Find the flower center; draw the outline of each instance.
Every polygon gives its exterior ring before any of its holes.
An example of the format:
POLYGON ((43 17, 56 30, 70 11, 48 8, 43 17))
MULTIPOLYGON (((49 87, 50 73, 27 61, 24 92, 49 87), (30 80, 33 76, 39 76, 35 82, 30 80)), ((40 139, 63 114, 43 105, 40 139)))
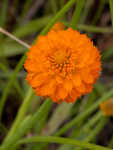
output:
POLYGON ((58 50, 60 51, 56 51, 53 55, 48 57, 49 60, 52 68, 53 69, 58 72, 60 72, 64 74, 65 75, 71 71, 71 66, 72 68, 71 63, 71 57, 69 56, 71 56, 69 51, 63 50, 58 50))
POLYGON ((53 57, 55 62, 58 64, 64 63, 65 62, 67 58, 65 57, 67 56, 66 51, 62 51, 60 50, 56 52, 53 57))

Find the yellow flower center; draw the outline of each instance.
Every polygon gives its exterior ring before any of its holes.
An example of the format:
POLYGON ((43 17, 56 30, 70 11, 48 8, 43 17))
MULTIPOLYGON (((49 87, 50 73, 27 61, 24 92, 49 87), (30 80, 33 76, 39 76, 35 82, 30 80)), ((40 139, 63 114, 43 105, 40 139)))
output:
POLYGON ((69 56, 71 56, 69 52, 70 51, 63 50, 59 50, 57 51, 53 54, 53 55, 48 57, 51 64, 51 67, 55 70, 59 72, 61 72, 65 75, 68 74, 66 73, 71 71, 71 57, 69 56))
POLYGON ((67 56, 66 51, 62 50, 64 51, 60 50, 56 52, 53 57, 55 62, 58 64, 64 63, 65 62, 67 58, 65 57, 67 56))

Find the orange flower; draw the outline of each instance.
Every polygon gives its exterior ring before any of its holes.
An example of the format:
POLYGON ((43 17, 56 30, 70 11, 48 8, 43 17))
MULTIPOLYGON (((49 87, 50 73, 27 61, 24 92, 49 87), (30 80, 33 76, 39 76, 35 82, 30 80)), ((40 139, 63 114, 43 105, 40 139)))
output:
POLYGON ((112 98, 110 99, 106 100, 108 101, 103 102, 100 104, 100 108, 102 111, 105 117, 106 116, 113 116, 113 99, 112 98))
POLYGON ((66 29, 68 30, 61 30, 57 31, 51 30, 48 34, 44 36, 40 36, 37 40, 35 45, 31 46, 30 50, 27 54, 27 59, 24 66, 28 73, 26 79, 29 84, 30 85, 34 88, 37 94, 37 95, 42 96, 50 97, 53 101, 58 103, 63 101, 70 102, 75 102, 77 98, 86 93, 87 93, 91 92, 93 85, 98 77, 101 69, 100 56, 98 49, 96 48, 90 40, 85 34, 81 34, 77 31, 70 28, 66 29))

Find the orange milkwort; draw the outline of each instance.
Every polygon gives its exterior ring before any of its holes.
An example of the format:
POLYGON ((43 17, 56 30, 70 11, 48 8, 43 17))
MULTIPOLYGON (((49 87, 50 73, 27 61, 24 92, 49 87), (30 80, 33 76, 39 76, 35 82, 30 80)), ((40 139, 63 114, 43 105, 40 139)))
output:
POLYGON ((35 44, 32 46, 27 54, 27 59, 25 62, 24 66, 27 71, 27 75, 26 79, 29 85, 31 85, 33 89, 34 89, 37 95, 46 97, 50 97, 52 101, 59 103, 65 101, 69 103, 70 102, 74 102, 82 95, 91 92, 92 89, 94 84, 99 76, 101 69, 100 54, 98 50, 93 44, 93 43, 85 34, 81 34, 77 31, 70 28, 69 28, 65 30, 62 28, 54 29, 53 27, 48 33, 48 34, 43 36, 39 36, 35 44))

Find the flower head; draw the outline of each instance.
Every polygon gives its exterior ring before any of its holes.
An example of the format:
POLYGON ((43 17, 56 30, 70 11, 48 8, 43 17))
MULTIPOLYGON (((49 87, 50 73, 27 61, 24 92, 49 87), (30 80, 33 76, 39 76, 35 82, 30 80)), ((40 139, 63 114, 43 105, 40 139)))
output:
POLYGON ((113 116, 113 99, 111 98, 105 101, 100 104, 100 108, 102 111, 105 117, 106 116, 113 116))
POLYGON ((81 34, 77 31, 70 28, 69 28, 65 30, 63 30, 63 29, 55 31, 56 30, 51 30, 47 35, 43 36, 39 36, 39 37, 36 42, 36 44, 32 46, 27 54, 27 59, 24 65, 24 66, 28 73, 26 79, 29 84, 34 88, 37 94, 37 95, 42 96, 50 97, 53 101, 58 103, 63 101, 70 102, 75 102, 77 98, 86 93, 87 93, 91 92, 93 85, 98 77, 101 69, 100 56, 98 49, 96 48, 90 40, 85 34, 81 34))

